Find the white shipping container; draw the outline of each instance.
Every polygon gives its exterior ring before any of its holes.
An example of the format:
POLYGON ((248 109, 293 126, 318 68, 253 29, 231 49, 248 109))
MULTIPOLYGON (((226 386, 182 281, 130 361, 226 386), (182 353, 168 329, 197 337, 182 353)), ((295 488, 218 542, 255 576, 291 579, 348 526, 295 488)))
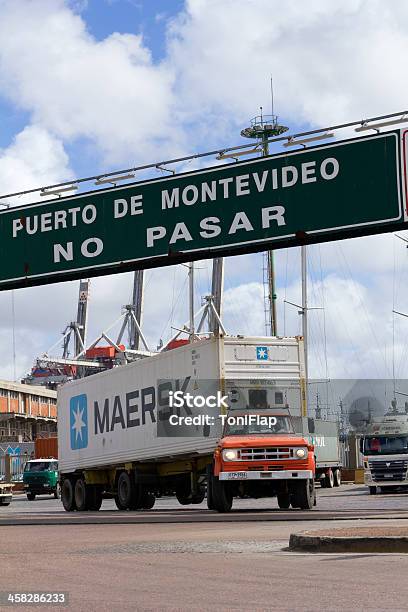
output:
POLYGON ((236 408, 251 402, 250 393, 266 389, 268 404, 288 403, 293 415, 305 415, 303 341, 299 338, 245 337, 223 337, 203 340, 66 384, 58 389, 58 420, 59 466, 62 473, 72 472, 77 469, 94 468, 136 461, 153 461, 212 454, 220 435, 220 426, 210 428, 205 434, 199 427, 194 437, 161 435, 160 418, 168 412, 168 388, 191 390, 196 394, 207 394, 213 380, 223 393, 233 390, 236 408))

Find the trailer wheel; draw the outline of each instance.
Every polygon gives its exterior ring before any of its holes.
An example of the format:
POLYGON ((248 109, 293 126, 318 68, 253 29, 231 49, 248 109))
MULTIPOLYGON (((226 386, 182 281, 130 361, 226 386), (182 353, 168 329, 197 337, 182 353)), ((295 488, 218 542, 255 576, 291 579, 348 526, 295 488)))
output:
POLYGON ((154 494, 153 494, 149 492, 146 492, 142 494, 142 495, 140 503, 140 507, 143 509, 151 509, 154 507, 156 499, 154 494))
POLYGON ((27 499, 30 501, 34 501, 36 497, 36 494, 34 493, 27 493, 27 499))
POLYGON ((119 510, 135 509, 139 507, 139 504, 137 504, 136 495, 136 491, 135 486, 130 476, 127 472, 124 471, 120 473, 117 484, 117 493, 115 496, 115 501, 116 505, 119 510))
POLYGON ((63 481, 61 491, 61 498, 64 509, 69 512, 76 510, 75 500, 74 495, 74 487, 73 483, 70 478, 65 478, 63 481))
POLYGON ((75 484, 74 493, 75 504, 78 511, 87 511, 89 503, 89 488, 87 487, 83 478, 78 478, 75 484))
POLYGON ((93 511, 99 511, 102 504, 102 491, 100 487, 95 485, 93 486, 89 486, 88 503, 88 510, 93 511))
POLYGON ((337 469, 335 469, 333 474, 334 482, 334 486, 336 487, 340 487, 341 485, 341 471, 338 467, 337 469))
POLYGON ((333 488, 334 486, 334 479, 333 472, 330 467, 326 472, 325 479, 325 487, 328 488, 333 488))
POLYGON ((214 476, 213 479, 213 504, 215 510, 221 513, 226 513, 230 511, 232 507, 233 501, 233 497, 231 488, 227 485, 230 483, 225 483, 222 481, 220 481, 218 477, 214 476))
POLYGON ((290 505, 290 495, 287 493, 279 493, 277 496, 278 505, 280 509, 289 509, 290 505))
POLYGON ((190 479, 185 478, 180 481, 177 485, 175 492, 176 497, 178 501, 181 505, 188 505, 192 503, 192 497, 190 479))
POLYGON ((202 486, 200 486, 195 494, 192 495, 191 499, 191 503, 194 504, 200 504, 204 501, 205 497, 205 488, 202 486))
POLYGON ((375 486, 371 486, 370 485, 369 490, 370 495, 376 495, 377 493, 377 487, 375 486))
POLYGON ((314 479, 308 480, 303 480, 293 483, 294 487, 292 490, 291 499, 291 503, 293 508, 299 508, 305 510, 310 510, 313 508, 315 496, 314 485, 314 479))

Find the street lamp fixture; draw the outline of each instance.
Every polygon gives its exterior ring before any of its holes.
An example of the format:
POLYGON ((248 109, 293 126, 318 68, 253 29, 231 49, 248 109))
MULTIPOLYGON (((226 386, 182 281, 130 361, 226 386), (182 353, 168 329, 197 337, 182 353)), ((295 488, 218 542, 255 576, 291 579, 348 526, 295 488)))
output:
POLYGON ((375 130, 379 130, 379 128, 386 127, 394 125, 408 122, 408 117, 403 117, 399 119, 393 120, 376 123, 369 123, 365 122, 359 127, 355 128, 355 132, 361 132, 370 130, 374 129, 375 130))
POLYGON ((108 183, 115 184, 120 181, 129 180, 136 177, 134 173, 130 173, 128 174, 117 176, 110 176, 100 177, 96 180, 94 184, 96 185, 100 185, 108 183))
POLYGON ((73 191, 78 189, 78 185, 74 184, 66 186, 62 186, 58 188, 49 189, 45 188, 41 190, 40 195, 42 197, 46 197, 52 195, 56 195, 60 197, 61 197, 61 194, 66 192, 73 191))
POLYGON ((329 133, 327 132, 322 134, 305 138, 298 139, 289 137, 287 142, 282 144, 284 147, 288 147, 300 145, 304 146, 308 143, 317 141, 334 137, 334 133, 329 133))

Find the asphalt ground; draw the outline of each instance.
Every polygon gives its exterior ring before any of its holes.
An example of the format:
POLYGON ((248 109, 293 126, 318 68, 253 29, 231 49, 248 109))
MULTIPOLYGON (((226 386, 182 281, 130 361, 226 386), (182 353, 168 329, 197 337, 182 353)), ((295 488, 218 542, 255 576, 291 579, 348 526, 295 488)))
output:
POLYGON ((323 529, 350 529, 356 527, 376 530, 385 525, 406 529, 408 514, 408 494, 397 493, 371 497, 363 486, 347 485, 338 489, 318 491, 318 508, 308 513, 278 510, 274 500, 240 500, 236 505, 237 510, 228 515, 218 515, 200 507, 181 507, 171 498, 158 500, 156 508, 148 512, 114 512, 112 501, 105 499, 101 513, 64 513, 59 501, 44 497, 31 502, 17 495, 10 507, 0 508, 0 537, 1 547, 0 590, 5 593, 66 592, 69 598, 68 606, 37 606, 36 610, 56 609, 81 611, 146 610, 212 611, 217 610, 343 611, 406 610, 408 595, 406 580, 408 569, 408 554, 313 554, 287 551, 290 533, 323 529), (91 524, 69 524, 64 517, 90 515, 91 524), (145 519, 137 523, 122 522, 121 516, 146 515, 145 519), (99 524, 97 515, 106 516, 108 524, 99 524), (205 522, 208 515, 219 517, 215 522, 205 522), (161 517, 159 522, 151 522, 155 515, 161 517), (13 518, 16 525, 3 523, 13 518), (59 524, 50 524, 51 518, 58 520, 59 524), (25 526, 24 519, 32 522, 25 526))
POLYGON ((119 512, 111 499, 104 500, 100 512, 69 513, 65 512, 60 501, 47 496, 38 496, 35 501, 28 502, 24 494, 15 495, 12 504, 7 507, 0 507, 0 525, 29 524, 44 524, 137 523, 202 522, 271 521, 288 520, 292 521, 325 520, 376 517, 408 518, 408 492, 399 492, 370 496, 367 487, 351 484, 332 489, 317 489, 317 505, 312 511, 286 510, 279 509, 275 498, 255 500, 251 499, 235 499, 232 513, 221 514, 208 510, 205 501, 198 505, 181 506, 174 497, 158 499, 153 510, 132 512, 119 512))

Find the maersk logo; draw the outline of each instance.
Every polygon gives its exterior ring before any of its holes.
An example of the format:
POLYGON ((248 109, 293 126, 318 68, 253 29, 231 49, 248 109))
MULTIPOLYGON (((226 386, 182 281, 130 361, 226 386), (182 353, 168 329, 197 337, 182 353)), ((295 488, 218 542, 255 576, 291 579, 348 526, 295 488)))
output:
POLYGON ((87 398, 87 394, 82 394, 77 396, 72 397, 70 401, 70 441, 71 449, 74 450, 85 448, 88 446, 88 421, 87 398))
POLYGON ((257 347, 256 348, 256 352, 257 360, 268 360, 268 347, 264 346, 259 346, 257 347))

